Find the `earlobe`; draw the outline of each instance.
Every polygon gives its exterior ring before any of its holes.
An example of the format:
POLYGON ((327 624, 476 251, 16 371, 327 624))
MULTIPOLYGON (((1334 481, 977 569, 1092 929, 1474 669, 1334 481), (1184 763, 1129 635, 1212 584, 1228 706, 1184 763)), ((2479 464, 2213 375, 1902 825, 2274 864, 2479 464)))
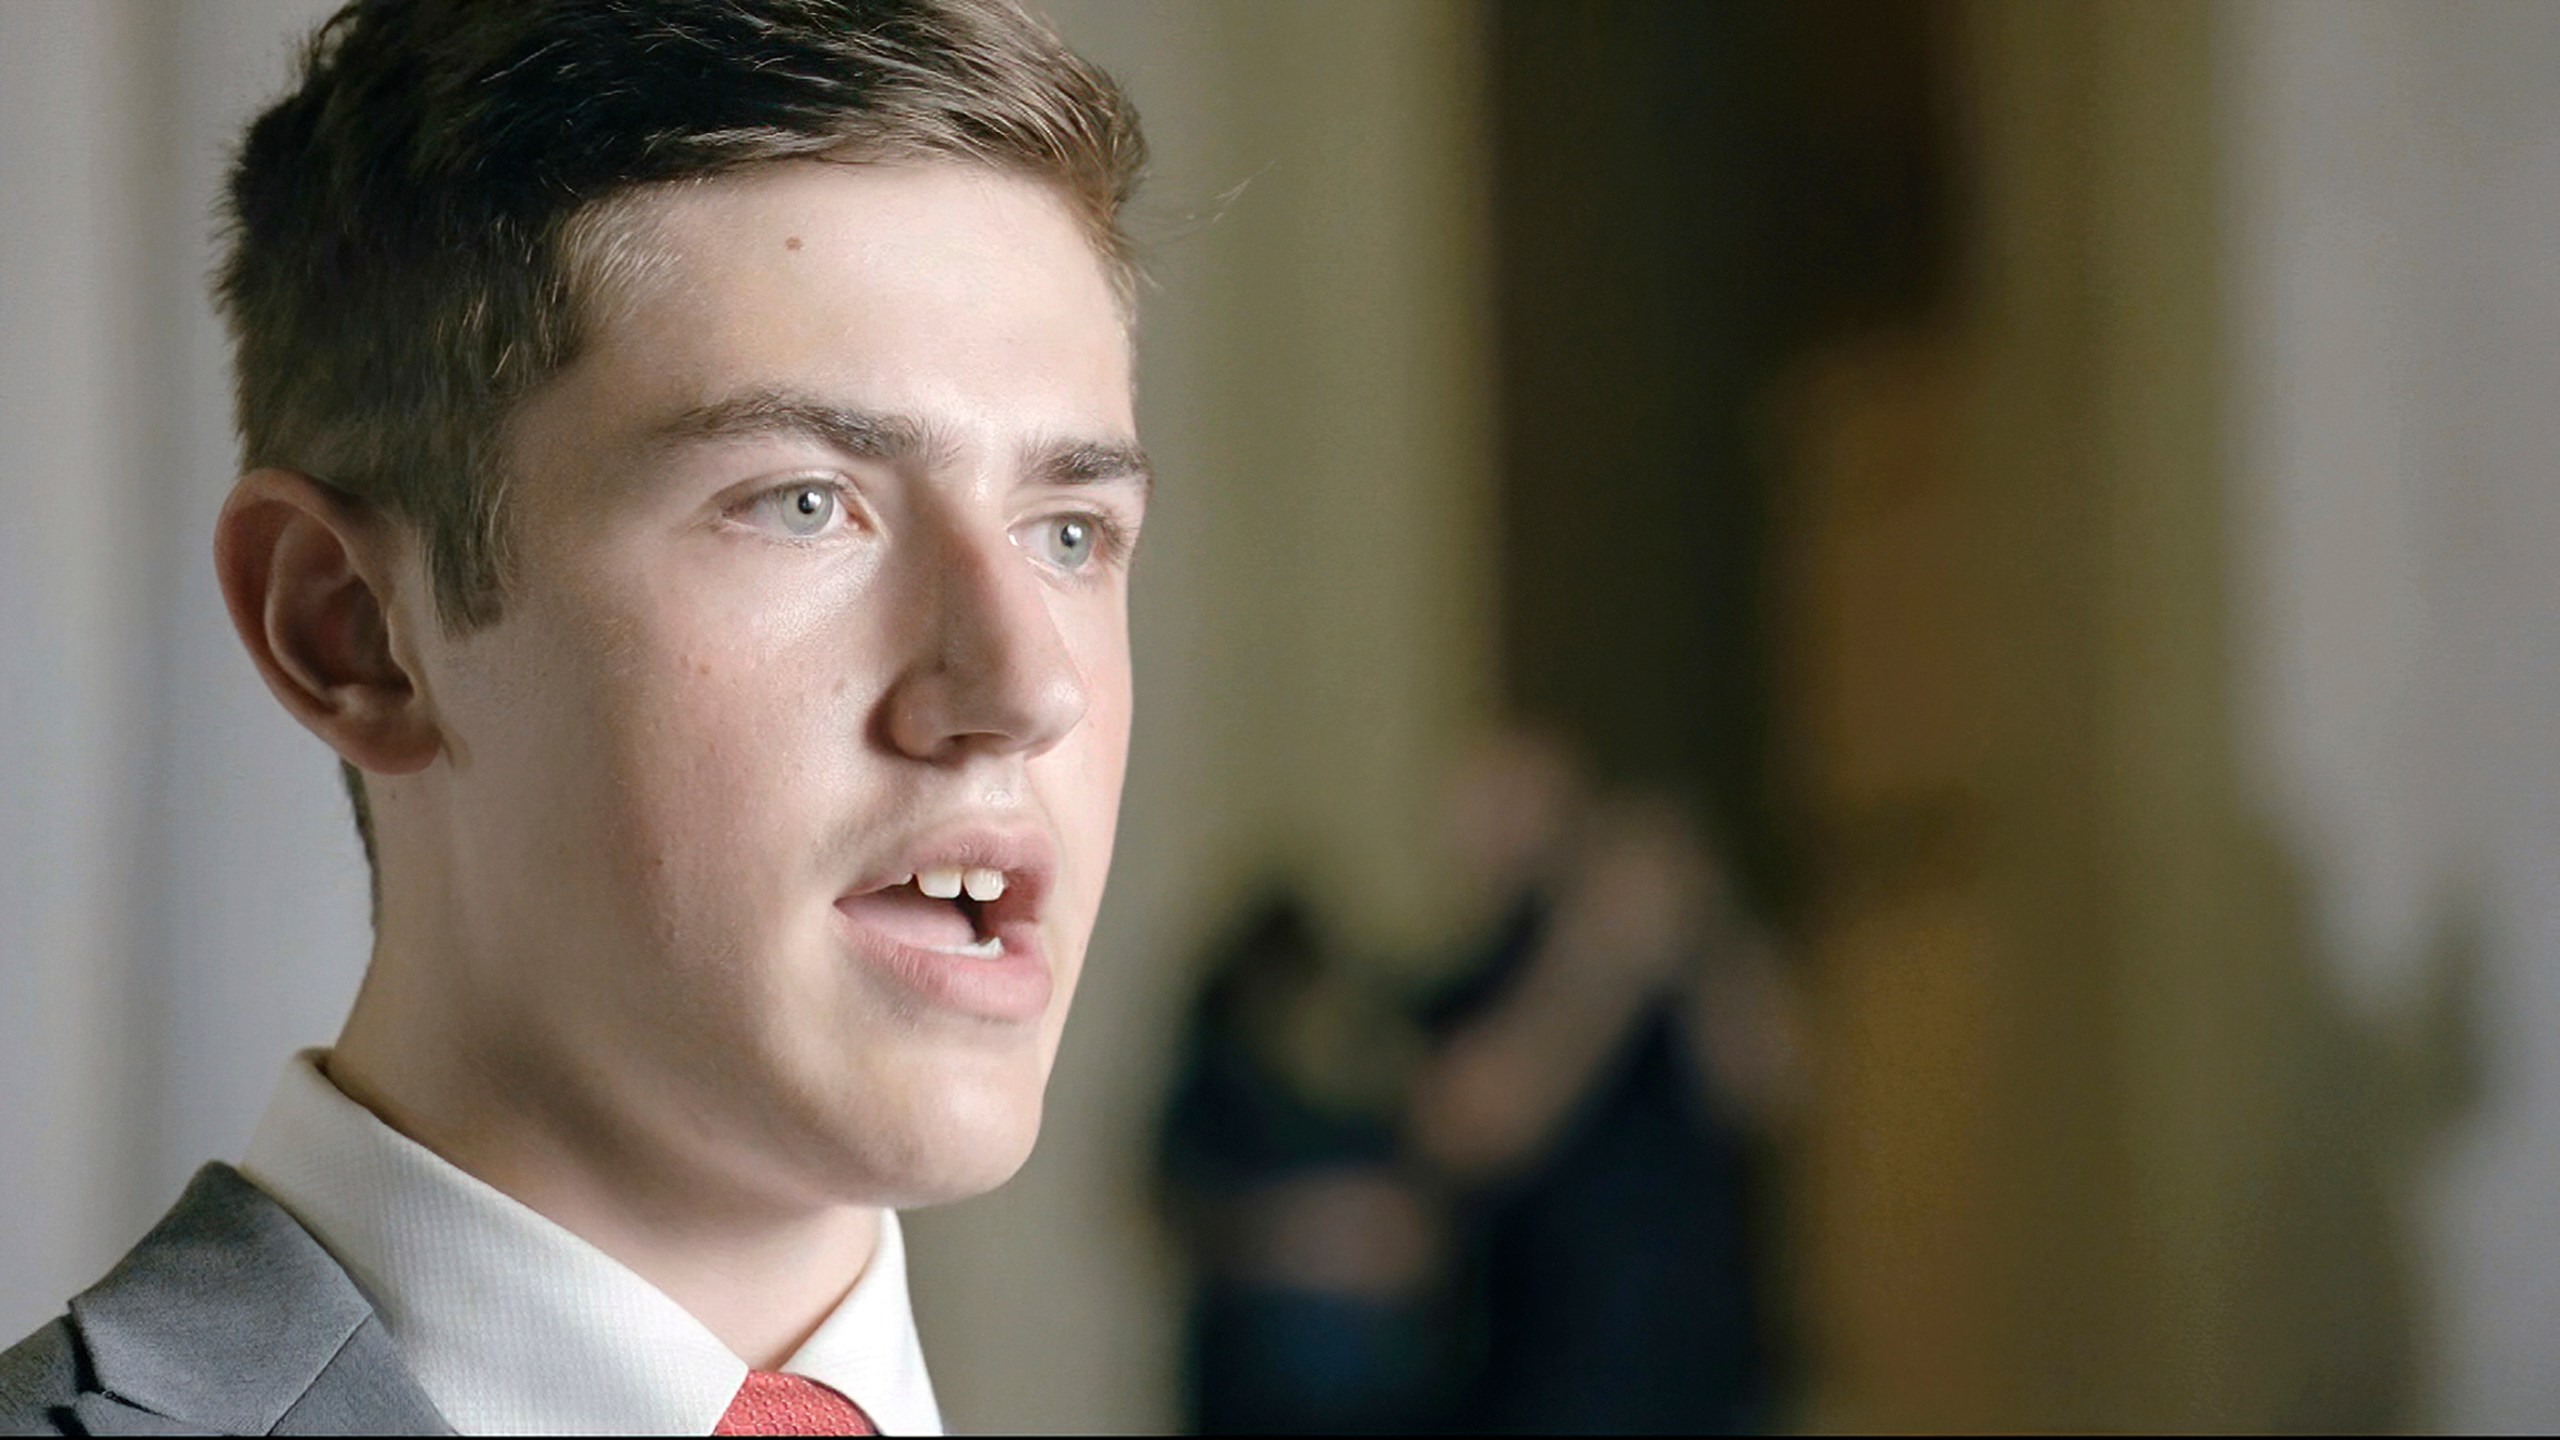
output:
POLYGON ((215 569, 235 628, 271 691, 300 722, 361 770, 389 774, 415 772, 432 761, 440 745, 424 693, 401 660, 393 635, 393 535, 379 514, 305 474, 272 468, 249 472, 236 483, 215 526, 215 569))

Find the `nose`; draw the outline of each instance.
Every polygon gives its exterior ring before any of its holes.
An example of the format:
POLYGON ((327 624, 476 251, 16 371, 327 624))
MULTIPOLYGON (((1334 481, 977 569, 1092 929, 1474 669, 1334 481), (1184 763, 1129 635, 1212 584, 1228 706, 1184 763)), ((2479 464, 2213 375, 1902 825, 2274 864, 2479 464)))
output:
POLYGON ((1008 536, 950 533, 920 564, 909 590, 921 603, 911 610, 913 644, 905 667, 886 695, 882 718, 889 745, 911 758, 948 765, 979 755, 1036 755, 1049 749, 1081 723, 1088 706, 1087 686, 1052 609, 1052 586, 1008 536))

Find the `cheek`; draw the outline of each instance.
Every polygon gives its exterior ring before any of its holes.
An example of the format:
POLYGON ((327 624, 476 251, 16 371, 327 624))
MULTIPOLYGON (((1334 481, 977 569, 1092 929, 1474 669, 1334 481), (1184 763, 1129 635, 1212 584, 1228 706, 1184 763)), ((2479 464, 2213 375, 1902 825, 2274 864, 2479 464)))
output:
POLYGON ((598 837, 601 844, 636 846, 649 879, 690 889, 714 882, 745 898, 795 878, 811 859, 827 823, 828 801, 845 793, 862 697, 852 692, 859 655, 848 637, 824 636, 798 617, 746 612, 701 603, 679 586, 634 598, 619 642, 601 649, 590 711, 612 758, 602 817, 622 832, 598 837))
POLYGON ((1086 650, 1087 713, 1069 742, 1041 761, 1053 776, 1048 800, 1076 889, 1071 921, 1079 928, 1073 938, 1078 954, 1097 915, 1112 853, 1132 722, 1132 681, 1124 630, 1112 626, 1096 626, 1086 650))

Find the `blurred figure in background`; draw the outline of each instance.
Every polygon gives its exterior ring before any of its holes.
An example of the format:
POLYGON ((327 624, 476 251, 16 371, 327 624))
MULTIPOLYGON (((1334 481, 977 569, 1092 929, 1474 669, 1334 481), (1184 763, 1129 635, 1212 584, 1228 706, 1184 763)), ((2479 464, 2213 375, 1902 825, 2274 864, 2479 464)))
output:
POLYGON ((1501 1431, 1723 1431, 1765 1428, 1777 1398, 1760 1217, 1768 1138, 1794 1100, 1796 1024, 1766 939, 1740 908, 1722 864, 1673 804, 1653 797, 1592 799, 1574 754, 1551 735, 1500 736, 1462 767, 1452 798, 1462 853, 1488 887, 1496 920, 1425 1015, 1433 1046, 1413 1093, 1412 1144, 1447 1181, 1459 1226, 1455 1293, 1470 1351, 1451 1379, 1453 1429, 1501 1431))
POLYGON ((1166 1209, 1196 1274, 1185 1361, 1190 1419, 1199 1432, 1352 1432, 1415 1429, 1430 1422, 1443 1361, 1430 1342, 1440 1227, 1401 1156, 1400 1117, 1417 1047, 1397 1008, 1343 964, 1295 888, 1273 885, 1213 951, 1160 1139, 1166 1209))

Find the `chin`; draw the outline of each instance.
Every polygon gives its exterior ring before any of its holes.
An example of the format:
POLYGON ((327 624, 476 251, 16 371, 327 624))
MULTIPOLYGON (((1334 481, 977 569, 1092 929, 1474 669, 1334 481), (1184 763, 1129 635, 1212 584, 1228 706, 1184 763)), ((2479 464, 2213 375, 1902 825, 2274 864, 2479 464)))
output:
POLYGON ((1028 1160, 1039 1132, 1042 1106, 1039 1088, 987 1083, 982 1077, 976 1084, 953 1084, 924 1095, 911 1095, 888 1116, 874 1109, 859 1132, 844 1134, 842 1142, 856 1188, 866 1202, 909 1208, 963 1200, 991 1191, 1012 1178, 1028 1160))
POLYGON ((1028 1139, 1017 1144, 980 1146, 939 1156, 897 1185, 894 1208, 907 1209, 952 1203, 986 1195, 1011 1180, 1027 1161, 1033 1148, 1028 1139))

